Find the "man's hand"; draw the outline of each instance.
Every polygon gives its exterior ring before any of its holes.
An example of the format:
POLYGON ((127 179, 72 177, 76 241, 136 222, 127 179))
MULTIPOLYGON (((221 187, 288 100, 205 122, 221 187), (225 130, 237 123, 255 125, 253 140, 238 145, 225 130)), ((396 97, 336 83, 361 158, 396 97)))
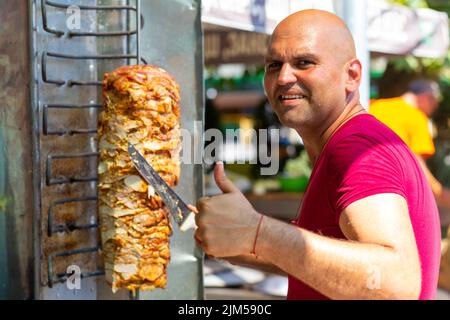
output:
POLYGON ((260 215, 254 209, 245 197, 240 191, 225 175, 223 163, 219 162, 215 165, 214 176, 217 185, 222 190, 223 194, 212 197, 205 197, 198 200, 197 205, 198 212, 195 217, 198 228, 195 234, 197 241, 206 253, 215 257, 228 257, 248 254, 252 251, 255 234, 260 215))

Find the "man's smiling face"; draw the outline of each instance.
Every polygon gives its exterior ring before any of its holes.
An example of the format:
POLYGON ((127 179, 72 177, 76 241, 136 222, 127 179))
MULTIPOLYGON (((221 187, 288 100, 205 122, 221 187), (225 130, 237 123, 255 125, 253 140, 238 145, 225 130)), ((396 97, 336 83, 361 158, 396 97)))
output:
POLYGON ((322 19, 313 20, 309 17, 304 19, 287 19, 279 25, 273 33, 266 58, 264 85, 269 102, 282 123, 286 126, 301 130, 305 128, 309 130, 319 129, 328 122, 328 118, 338 113, 337 107, 345 104, 346 94, 345 81, 346 63, 351 57, 351 48, 342 48, 339 44, 346 45, 343 39, 342 30, 336 31, 331 23, 322 19))

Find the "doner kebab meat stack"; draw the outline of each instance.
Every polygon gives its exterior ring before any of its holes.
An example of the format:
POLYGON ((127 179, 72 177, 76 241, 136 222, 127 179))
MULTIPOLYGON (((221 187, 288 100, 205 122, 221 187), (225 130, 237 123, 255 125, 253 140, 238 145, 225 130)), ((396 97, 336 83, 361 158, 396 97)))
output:
POLYGON ((99 116, 99 149, 100 153, 98 172, 99 214, 103 256, 107 281, 112 285, 113 293, 122 287, 131 290, 152 290, 156 288, 165 288, 167 280, 167 266, 170 258, 169 237, 171 233, 171 227, 162 201, 151 186, 144 181, 131 163, 128 153, 128 142, 132 143, 136 148, 170 186, 176 186, 180 175, 180 132, 179 87, 170 74, 161 68, 150 65, 123 66, 104 76, 103 85, 104 109, 99 116))

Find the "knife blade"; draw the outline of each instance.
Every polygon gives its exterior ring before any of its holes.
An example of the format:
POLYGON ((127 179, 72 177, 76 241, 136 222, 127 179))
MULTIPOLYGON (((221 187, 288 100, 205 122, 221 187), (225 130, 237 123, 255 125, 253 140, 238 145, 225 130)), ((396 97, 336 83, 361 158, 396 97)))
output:
POLYGON ((161 177, 151 166, 145 159, 141 153, 130 143, 128 143, 128 154, 134 166, 148 184, 150 184, 161 198, 171 214, 173 218, 178 225, 181 231, 185 231, 192 228, 195 228, 195 223, 194 214, 180 197, 176 193, 161 177))

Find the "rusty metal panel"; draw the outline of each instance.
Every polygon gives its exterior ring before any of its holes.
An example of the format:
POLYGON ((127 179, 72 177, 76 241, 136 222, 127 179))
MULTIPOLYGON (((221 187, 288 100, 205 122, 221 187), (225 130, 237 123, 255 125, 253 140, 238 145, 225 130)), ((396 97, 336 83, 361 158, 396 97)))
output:
POLYGON ((15 299, 27 299, 32 297, 32 277, 33 255, 32 237, 33 233, 33 213, 32 134, 29 85, 30 87, 29 28, 29 10, 28 1, 18 1, 0 0, 0 20, 2 24, 0 36, 0 174, 0 298, 15 299))

